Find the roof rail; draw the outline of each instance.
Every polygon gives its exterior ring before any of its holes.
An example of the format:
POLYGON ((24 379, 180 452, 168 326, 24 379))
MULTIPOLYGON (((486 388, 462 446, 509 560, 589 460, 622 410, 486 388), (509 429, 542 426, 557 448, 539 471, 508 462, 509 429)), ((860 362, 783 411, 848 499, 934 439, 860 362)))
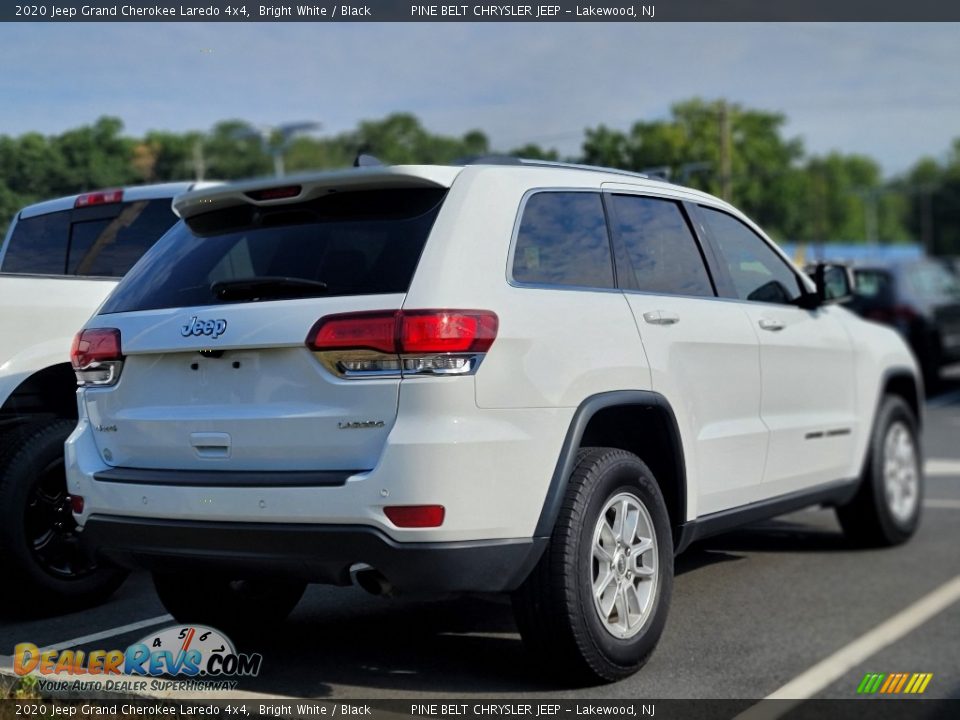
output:
POLYGON ((622 175, 642 179, 661 182, 668 182, 663 178, 649 175, 642 173, 616 168, 575 163, 494 155, 495 156, 482 156, 466 160, 461 164, 468 165, 518 165, 534 167, 546 167, 584 170, 622 175))

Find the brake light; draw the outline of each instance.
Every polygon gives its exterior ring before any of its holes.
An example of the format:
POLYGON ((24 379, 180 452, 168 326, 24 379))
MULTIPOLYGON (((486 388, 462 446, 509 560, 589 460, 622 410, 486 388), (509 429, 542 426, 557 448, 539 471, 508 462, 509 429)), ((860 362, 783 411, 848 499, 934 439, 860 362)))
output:
POLYGON ((83 497, 78 495, 73 495, 69 497, 71 511, 74 513, 79 515, 83 513, 84 508, 85 504, 83 497))
POLYGON ((298 196, 301 192, 301 185, 293 185, 252 191, 245 193, 250 199, 261 201, 284 199, 298 196))
POLYGON ((434 311, 413 311, 402 314, 399 340, 401 353, 481 352, 487 352, 495 339, 499 320, 495 314, 488 312, 434 311))
POLYGON ((378 311, 332 315, 320 319, 309 334, 306 343, 331 370, 344 377, 427 374, 440 375, 465 375, 474 372, 496 338, 499 320, 494 312, 475 310, 416 310, 412 311, 378 311))
POLYGON ((75 202, 75 208, 107 204, 118 203, 123 201, 123 190, 110 190, 88 193, 78 196, 75 202))
POLYGON ((403 528, 418 528, 439 527, 443 523, 445 515, 445 507, 438 505, 424 505, 422 506, 390 506, 384 507, 384 512, 387 517, 395 526, 403 528))
POLYGON ((109 386, 117 383, 123 364, 120 330, 112 328, 96 328, 82 330, 75 336, 71 352, 71 360, 79 385, 109 386))
POLYGON ((896 329, 905 334, 909 332, 910 325, 920 318, 916 311, 909 306, 899 305, 894 306, 873 308, 865 311, 864 317, 870 320, 895 327, 896 329))

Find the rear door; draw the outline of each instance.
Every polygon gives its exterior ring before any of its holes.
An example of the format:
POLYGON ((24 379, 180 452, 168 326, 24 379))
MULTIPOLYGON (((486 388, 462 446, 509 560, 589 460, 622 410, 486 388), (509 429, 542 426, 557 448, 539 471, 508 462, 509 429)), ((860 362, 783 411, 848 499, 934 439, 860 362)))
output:
MULTIPOLYGON (((348 312, 399 309, 446 190, 430 188, 332 192, 314 200, 267 206, 240 203, 192 217, 174 228, 123 281, 90 326, 119 328, 125 360, 120 380, 114 387, 86 390, 87 409, 104 459, 117 467, 229 470, 365 470, 373 467, 395 419, 400 379, 395 371, 353 380, 307 347, 308 334, 322 316, 348 312)), ((361 351, 353 359, 361 363, 370 357, 361 351)))
POLYGON ((618 276, 632 310, 651 367, 653 389, 670 400, 688 448, 688 475, 695 476, 698 489, 696 515, 702 515, 751 502, 759 497, 768 437, 767 431, 761 420, 760 361, 757 337, 741 307, 718 299, 707 261, 684 205, 674 200, 613 191, 606 194, 618 255, 618 276))
POLYGON ((771 433, 764 477, 767 495, 779 495, 843 478, 852 461, 857 433, 864 431, 856 414, 853 345, 837 315, 846 311, 831 304, 810 311, 795 304, 802 291, 798 272, 746 223, 722 210, 701 206, 697 212, 721 258, 739 306, 747 315, 759 339, 762 394, 761 417, 771 433))

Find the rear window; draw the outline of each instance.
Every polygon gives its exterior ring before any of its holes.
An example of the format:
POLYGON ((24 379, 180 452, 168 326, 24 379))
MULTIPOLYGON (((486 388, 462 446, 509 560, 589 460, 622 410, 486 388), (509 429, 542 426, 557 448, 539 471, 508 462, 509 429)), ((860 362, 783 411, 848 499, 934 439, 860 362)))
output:
POLYGON ((246 204, 199 215, 175 226, 124 279, 102 308, 101 314, 179 307, 274 300, 295 297, 361 295, 401 293, 408 289, 422 251, 446 192, 442 189, 394 189, 332 193, 314 201, 263 208, 246 204))
POLYGON ((80 208, 35 216, 17 221, 4 258, 2 270, 8 273, 104 277, 121 277, 131 268, 150 246, 178 220, 172 210, 170 198, 163 198, 80 208))
POLYGON ((542 191, 531 196, 525 204, 516 239, 512 269, 513 280, 520 283, 597 288, 612 288, 614 284, 613 265, 603 206, 600 194, 593 192, 542 191))

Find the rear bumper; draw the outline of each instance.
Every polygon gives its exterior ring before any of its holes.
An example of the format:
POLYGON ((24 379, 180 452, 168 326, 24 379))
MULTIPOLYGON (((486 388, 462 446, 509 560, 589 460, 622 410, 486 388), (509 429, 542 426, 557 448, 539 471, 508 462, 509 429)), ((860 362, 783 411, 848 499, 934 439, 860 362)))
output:
POLYGON ((81 537, 89 553, 127 567, 155 570, 215 572, 239 577, 270 576, 339 585, 350 584, 350 567, 362 563, 380 571, 395 588, 408 591, 454 591, 505 592, 517 589, 538 561, 547 543, 544 538, 451 542, 399 543, 375 528, 346 525, 244 523, 164 520, 98 515, 88 518, 81 537))

